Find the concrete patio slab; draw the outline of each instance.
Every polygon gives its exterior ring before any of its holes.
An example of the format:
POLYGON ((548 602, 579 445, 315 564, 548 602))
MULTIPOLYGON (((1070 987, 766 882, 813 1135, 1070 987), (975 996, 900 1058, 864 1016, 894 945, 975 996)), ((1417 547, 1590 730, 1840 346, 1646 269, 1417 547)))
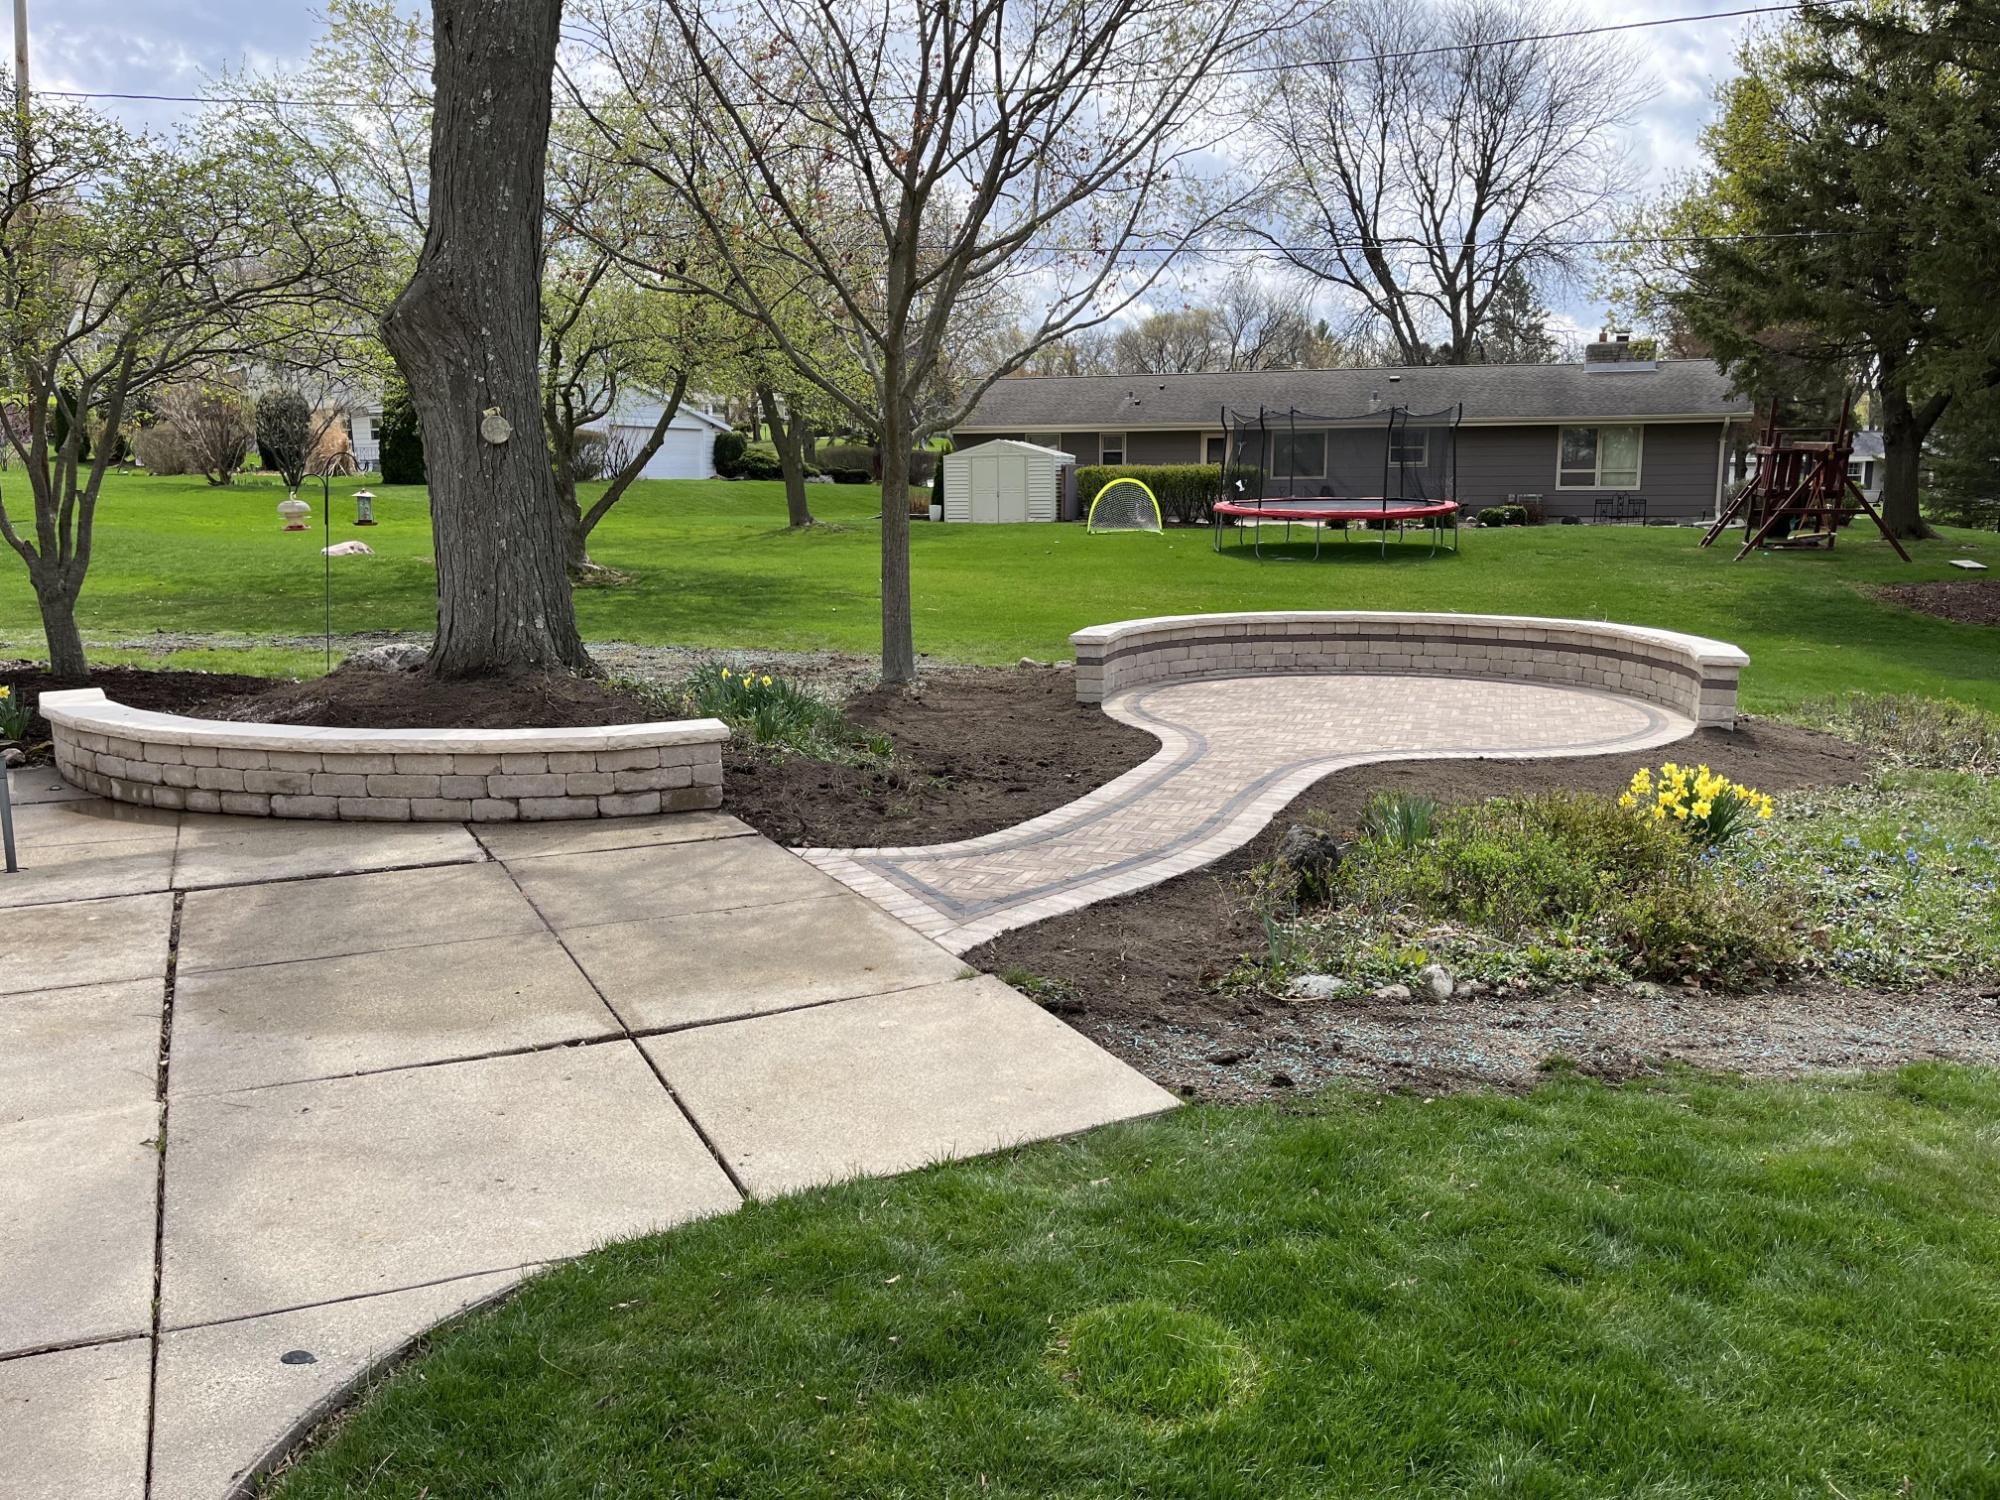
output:
POLYGON ((171 845, 177 840, 181 814, 94 799, 48 803, 15 808, 16 835, 24 849, 49 845, 158 841, 171 845))
POLYGON ((841 893, 755 908, 568 929, 563 940, 626 1025, 640 1032, 768 1012, 950 980, 965 971, 964 962, 856 895, 841 893))
POLYGON ((541 932, 546 929, 500 865, 484 864, 342 876, 242 888, 190 891, 184 903, 179 954, 179 972, 327 957, 541 932))
POLYGON ((0 1494, 11 1500, 140 1500, 144 1492, 151 1344, 144 1338, 78 1349, 57 1351, 0 1363, 0 1494))
POLYGON ((8 772, 11 799, 17 808, 55 802, 102 801, 89 793, 69 785, 52 766, 18 768, 8 772))
POLYGON ((56 903, 93 900, 169 889, 174 861, 174 842, 145 836, 138 839, 76 843, 39 843, 18 848, 19 872, 0 874, 0 909, 15 909, 56 903))
POLYGON ((754 834, 753 828, 735 817, 722 812, 698 811, 650 817, 481 824, 475 834, 494 857, 506 861, 530 858, 702 841, 754 834))
POLYGON ((155 1100, 163 997, 163 981, 150 978, 110 985, 74 987, 0 997, 0 1126, 59 1115, 151 1104, 155 1100))
POLYGON ((742 1181, 756 1196, 767 1197, 861 1174, 891 1173, 1174 1108, 1178 1100, 996 979, 983 977, 650 1038, 641 1042, 742 1181))
POLYGON ((464 826, 457 824, 379 824, 271 819, 186 814, 174 882, 181 888, 243 884, 482 860, 485 855, 464 826))
POLYGON ((31 992, 50 988, 153 977, 164 983, 174 899, 167 893, 25 908, 9 912, 0 923, 0 994, 31 992))
POLYGON ((302 1436, 356 1381, 430 1327, 515 1285, 522 1273, 510 1271, 289 1312, 172 1332, 161 1339, 152 1463, 152 1500, 222 1500, 250 1478, 249 1470, 302 1436))
POLYGON ((587 925, 650 919, 703 911, 737 910, 836 894, 843 888, 800 858, 763 839, 725 839, 702 842, 525 859, 510 866, 523 891, 558 932, 587 925))
POLYGON ((170 1088, 175 1097, 440 1062, 616 1034, 620 1024, 554 938, 543 932, 331 958, 188 973, 177 986, 170 1088))
POLYGON ((148 1332, 151 1320, 159 1116, 156 1104, 49 1116, 0 1127, 0 1354, 148 1332))
POLYGON ((167 1327, 264 1313, 574 1255, 610 1239, 632 1236, 737 1206, 734 1188, 631 1044, 620 1042, 175 1101, 172 1111, 165 1208, 163 1306, 167 1327))

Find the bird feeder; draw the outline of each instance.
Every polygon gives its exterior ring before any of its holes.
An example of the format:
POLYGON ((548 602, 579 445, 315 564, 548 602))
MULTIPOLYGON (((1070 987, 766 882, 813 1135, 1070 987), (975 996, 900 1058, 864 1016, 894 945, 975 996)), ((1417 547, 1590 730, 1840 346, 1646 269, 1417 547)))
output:
POLYGON ((377 524, 373 516, 373 505, 374 497, 372 491, 364 488, 356 490, 353 497, 355 501, 357 514, 354 526, 373 526, 377 524))
POLYGON ((306 522, 312 513, 309 504, 299 499, 294 495, 279 503, 276 508, 279 515, 285 522, 284 531, 303 531, 307 529, 306 522))

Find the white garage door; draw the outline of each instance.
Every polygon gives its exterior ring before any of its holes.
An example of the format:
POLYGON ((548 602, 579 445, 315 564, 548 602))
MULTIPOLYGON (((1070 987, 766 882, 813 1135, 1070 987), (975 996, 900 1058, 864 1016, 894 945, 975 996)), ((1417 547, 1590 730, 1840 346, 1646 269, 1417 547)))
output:
MULTIPOLYGON (((713 436, 706 427, 698 427, 691 430, 669 429, 660 447, 643 471, 643 477, 649 479, 698 479, 710 477, 713 436)), ((612 432, 636 450, 650 435, 650 429, 615 427, 612 432)))

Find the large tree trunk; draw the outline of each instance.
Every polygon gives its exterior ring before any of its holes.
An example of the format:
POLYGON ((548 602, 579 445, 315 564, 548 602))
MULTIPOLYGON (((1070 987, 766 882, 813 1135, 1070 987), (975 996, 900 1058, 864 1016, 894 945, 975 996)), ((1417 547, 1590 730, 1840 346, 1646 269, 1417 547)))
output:
POLYGON ((774 392, 766 387, 758 387, 757 395, 771 430, 773 444, 777 452, 785 485, 789 527, 796 529, 814 525, 807 495, 804 470, 804 420, 781 412, 774 392))
POLYGON ((1923 443, 1948 403, 1948 396, 1934 396, 1921 408, 1914 408, 1901 384, 1885 381, 1880 391, 1883 410, 1884 474, 1881 508, 1886 529, 1899 538, 1924 538, 1932 533, 1922 518, 1919 505, 1920 473, 1923 443))
POLYGON ((414 277, 384 318, 383 335, 409 385, 421 425, 428 469, 439 592, 438 633, 426 670, 447 678, 530 669, 591 669, 577 629, 565 561, 570 528, 550 469, 539 383, 541 236, 552 74, 561 21, 561 0, 433 0, 434 85, 428 233, 414 277))
MULTIPOLYGON (((882 504, 881 528, 882 661, 881 680, 889 684, 904 684, 916 681, 910 565, 909 476, 910 433, 907 419, 898 401, 890 401, 879 436, 882 504)), ((899 388, 894 382, 885 382, 892 391, 899 388)))

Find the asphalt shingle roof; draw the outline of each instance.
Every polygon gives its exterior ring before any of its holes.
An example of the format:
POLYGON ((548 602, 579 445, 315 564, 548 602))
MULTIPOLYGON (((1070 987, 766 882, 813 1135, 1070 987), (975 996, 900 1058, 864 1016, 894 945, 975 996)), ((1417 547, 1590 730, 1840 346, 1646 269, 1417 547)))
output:
POLYGON ((1583 365, 1491 365, 1167 375, 1054 376, 1002 379, 983 398, 959 431, 1036 432, 1218 427, 1222 407, 1253 413, 1260 407, 1333 416, 1358 414, 1396 404, 1424 413, 1463 403, 1465 423, 1570 421, 1589 418, 1723 417, 1750 413, 1750 399, 1731 394, 1729 379, 1708 360, 1663 361, 1656 369, 1588 369, 1583 365))

